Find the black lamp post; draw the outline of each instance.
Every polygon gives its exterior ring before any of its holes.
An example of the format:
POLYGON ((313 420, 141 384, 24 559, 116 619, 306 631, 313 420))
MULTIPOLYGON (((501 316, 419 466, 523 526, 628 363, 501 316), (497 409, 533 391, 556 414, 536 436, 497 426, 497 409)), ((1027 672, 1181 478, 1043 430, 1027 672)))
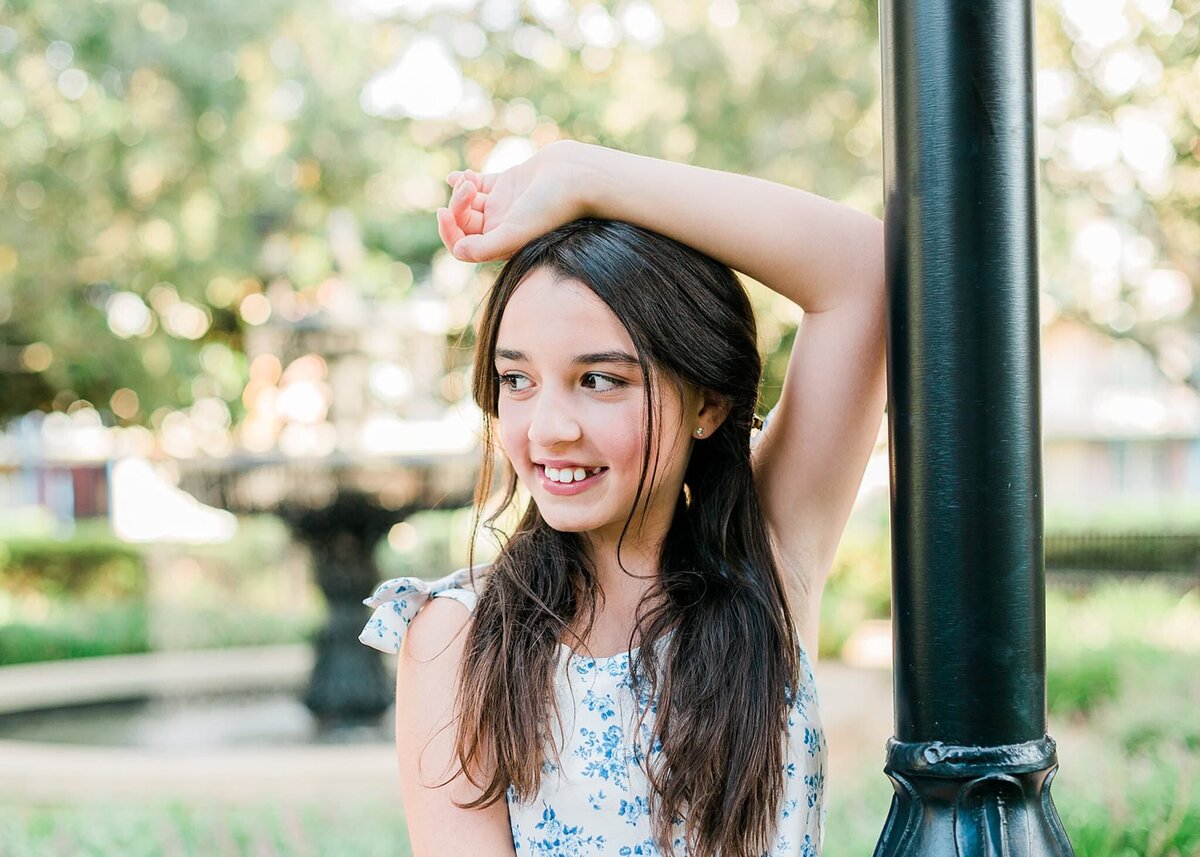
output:
POLYGON ((1058 763, 1053 739, 1046 733, 1043 516, 1041 454, 1033 34, 1033 3, 990 0, 884 0, 880 9, 883 66, 890 446, 892 478, 895 737, 889 741, 886 768, 896 792, 875 856, 1073 855, 1048 791, 1058 763))

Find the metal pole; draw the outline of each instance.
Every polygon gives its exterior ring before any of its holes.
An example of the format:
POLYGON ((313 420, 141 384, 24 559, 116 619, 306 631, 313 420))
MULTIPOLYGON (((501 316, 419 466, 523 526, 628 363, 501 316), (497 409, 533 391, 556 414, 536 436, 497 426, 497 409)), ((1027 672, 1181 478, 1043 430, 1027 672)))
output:
POLYGON ((991 0, 883 0, 880 7, 884 106, 886 247, 888 291, 889 437, 893 471, 892 498, 895 735, 889 742, 885 770, 896 791, 875 856, 1073 855, 1048 791, 1057 765, 1055 743, 1046 732, 1043 519, 1041 454, 1032 3, 991 0))

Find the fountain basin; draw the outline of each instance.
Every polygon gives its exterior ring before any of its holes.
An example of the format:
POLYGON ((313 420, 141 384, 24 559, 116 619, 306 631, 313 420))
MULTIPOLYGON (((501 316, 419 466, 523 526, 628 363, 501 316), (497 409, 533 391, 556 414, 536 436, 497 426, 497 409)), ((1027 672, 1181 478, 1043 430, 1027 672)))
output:
POLYGON ((385 716, 378 727, 319 734, 299 697, 312 669, 312 648, 301 645, 105 657, 13 666, 0 669, 0 800, 76 801, 102 797, 254 800, 269 799, 321 799, 333 794, 400 798, 390 716, 385 716), (69 718, 97 718, 102 728, 74 735, 69 718))
POLYGON ((104 703, 182 693, 248 691, 299 686, 311 672, 313 661, 312 648, 302 645, 168 652, 73 659, 0 667, 0 715, 19 712, 95 703, 104 703))

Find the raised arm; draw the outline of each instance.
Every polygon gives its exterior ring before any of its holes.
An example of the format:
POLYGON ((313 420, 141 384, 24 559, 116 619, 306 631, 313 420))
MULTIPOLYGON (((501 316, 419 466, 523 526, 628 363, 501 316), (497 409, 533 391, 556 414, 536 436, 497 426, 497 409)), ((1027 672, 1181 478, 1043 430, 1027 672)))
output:
POLYGON ((475 262, 508 257, 526 241, 574 218, 589 215, 634 223, 685 243, 746 274, 798 304, 806 312, 821 312, 880 288, 883 257, 882 224, 877 218, 811 193, 763 179, 652 158, 574 141, 559 141, 545 148, 524 164, 498 174, 451 173, 449 180, 456 189, 449 208, 438 211, 443 239, 459 258, 475 262))
POLYGON ((499 174, 452 173, 447 179, 455 188, 449 207, 438 211, 440 237, 458 258, 475 261, 508 257, 530 238, 585 215, 630 222, 677 239, 748 275, 802 307, 804 314, 793 346, 781 396, 753 456, 756 480, 775 546, 787 578, 800 631, 811 656, 815 656, 820 595, 880 428, 886 399, 884 249, 883 226, 879 219, 814 194, 761 179, 645 157, 575 142, 561 142, 547 147, 525 163, 499 174))

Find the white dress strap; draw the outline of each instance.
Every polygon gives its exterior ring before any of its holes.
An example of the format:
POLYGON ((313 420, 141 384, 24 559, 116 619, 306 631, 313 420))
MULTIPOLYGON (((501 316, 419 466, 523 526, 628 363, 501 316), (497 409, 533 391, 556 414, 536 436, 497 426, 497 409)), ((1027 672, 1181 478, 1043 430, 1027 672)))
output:
POLYGON ((467 566, 434 581, 416 577, 400 577, 382 581, 362 603, 376 609, 359 636, 359 641, 384 653, 397 654, 406 631, 414 616, 431 598, 440 596, 454 598, 473 611, 477 600, 477 594, 471 587, 471 573, 467 566))

